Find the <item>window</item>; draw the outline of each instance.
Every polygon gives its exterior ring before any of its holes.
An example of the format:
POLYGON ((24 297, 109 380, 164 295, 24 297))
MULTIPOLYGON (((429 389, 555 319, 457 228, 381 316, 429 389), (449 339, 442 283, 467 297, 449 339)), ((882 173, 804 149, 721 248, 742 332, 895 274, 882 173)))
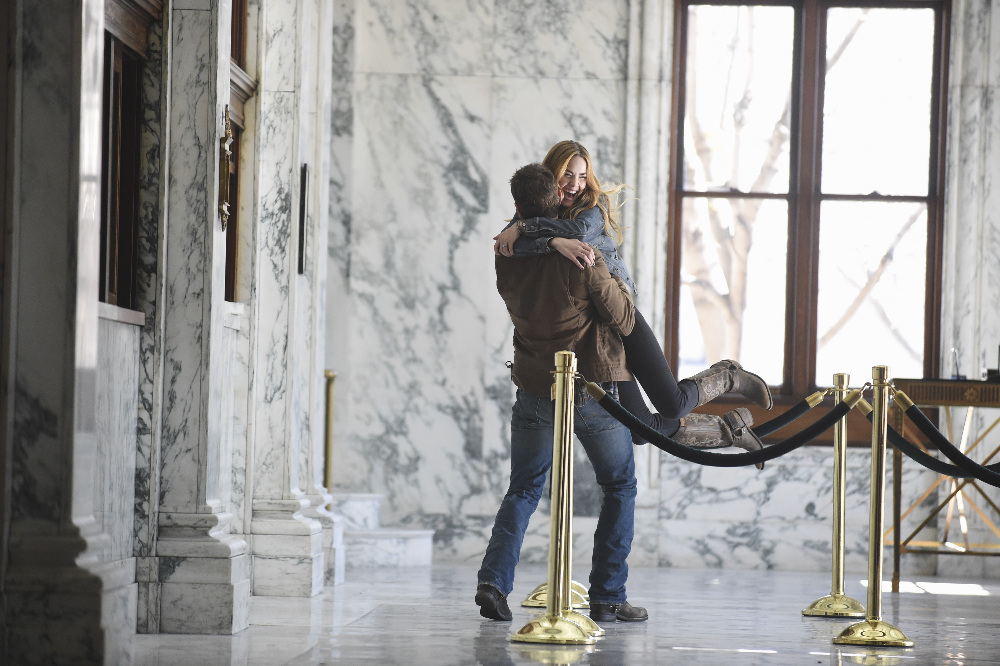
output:
POLYGON ((943 140, 947 1, 875 3, 826 0, 764 1, 756 3, 678 1, 675 25, 675 86, 666 345, 680 376, 687 376, 722 358, 735 358, 777 387, 776 400, 796 403, 819 386, 830 386, 835 372, 850 372, 854 386, 870 379, 872 365, 887 365, 895 377, 937 376, 943 184, 943 140))
POLYGON ((99 300, 132 310, 136 302, 136 280, 140 146, 142 83, 142 66, 145 59, 148 27, 159 16, 160 2, 144 2, 142 8, 132 0, 109 0, 105 5, 105 46, 102 124, 102 175, 101 230, 99 300))

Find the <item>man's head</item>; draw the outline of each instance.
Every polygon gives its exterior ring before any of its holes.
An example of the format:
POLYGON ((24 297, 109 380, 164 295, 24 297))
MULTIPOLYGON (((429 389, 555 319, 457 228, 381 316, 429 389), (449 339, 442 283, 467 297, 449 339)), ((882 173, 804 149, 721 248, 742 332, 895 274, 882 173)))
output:
POLYGON ((558 214, 559 202, 559 191, 554 177, 551 171, 540 164, 532 163, 518 169, 510 180, 511 192, 518 211, 522 218, 541 217, 555 218, 558 214))

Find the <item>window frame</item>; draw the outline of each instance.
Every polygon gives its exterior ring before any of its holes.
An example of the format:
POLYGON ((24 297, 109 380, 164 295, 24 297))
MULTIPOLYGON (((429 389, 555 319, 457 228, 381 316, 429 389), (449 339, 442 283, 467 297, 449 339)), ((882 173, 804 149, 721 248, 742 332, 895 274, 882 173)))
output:
POLYGON ((136 307, 138 286, 137 281, 142 116, 143 68, 147 53, 148 29, 159 18, 162 7, 161 0, 107 0, 105 4, 105 47, 103 108, 102 115, 101 228, 99 301, 132 311, 136 307))
MULTIPOLYGON (((948 30, 950 23, 950 0, 882 2, 823 0, 678 0, 675 4, 673 69, 674 90, 672 99, 665 318, 665 353, 676 368, 679 354, 679 320, 683 206, 689 196, 706 196, 714 198, 761 198, 785 200, 789 208, 784 362, 782 383, 774 388, 776 404, 792 405, 816 390, 815 376, 817 341, 819 238, 819 208, 822 201, 927 201, 927 231, 923 367, 924 377, 937 377, 940 363, 940 326, 945 174, 945 147, 948 97, 947 76, 948 30), (827 9, 839 7, 929 8, 935 12, 934 50, 932 72, 933 99, 927 197, 833 195, 821 193, 821 157, 827 9), (697 5, 734 6, 785 6, 795 10, 789 178, 787 194, 739 193, 683 191, 684 143, 688 7, 697 5)), ((854 378, 857 384, 869 378, 854 378)))
POLYGON ((247 72, 248 0, 233 0, 231 10, 230 89, 229 116, 233 134, 229 171, 229 193, 230 213, 225 229, 226 237, 224 299, 228 302, 238 302, 240 294, 239 283, 239 243, 241 222, 240 209, 240 166, 243 150, 242 141, 246 131, 245 106, 256 90, 256 82, 247 72))

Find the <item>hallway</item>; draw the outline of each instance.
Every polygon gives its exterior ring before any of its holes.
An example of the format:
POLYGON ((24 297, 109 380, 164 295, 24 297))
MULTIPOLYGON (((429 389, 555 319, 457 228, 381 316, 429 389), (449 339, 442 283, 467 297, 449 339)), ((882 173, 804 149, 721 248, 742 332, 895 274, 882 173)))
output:
MULTIPOLYGON (((808 573, 637 568, 629 576, 630 601, 649 609, 649 623, 605 625, 606 635, 593 646, 553 647, 511 642, 508 636, 537 614, 535 609, 520 608, 519 603, 545 577, 544 566, 520 566, 512 599, 513 623, 501 623, 481 618, 473 601, 476 567, 439 565, 430 570, 349 570, 347 582, 310 599, 252 597, 249 628, 235 637, 159 635, 135 636, 135 664, 163 666, 317 664, 519 665, 540 663, 621 665, 666 664, 782 664, 963 665, 996 664, 1000 658, 1000 581, 969 582, 928 577, 906 578, 900 594, 883 593, 882 618, 900 628, 916 645, 910 649, 863 649, 831 645, 831 640, 852 620, 804 618, 801 610, 830 591, 829 575, 808 573)), ((848 574, 846 593, 863 602, 867 595, 858 575, 848 574)), ((585 569, 577 566, 575 580, 585 580, 585 569)))

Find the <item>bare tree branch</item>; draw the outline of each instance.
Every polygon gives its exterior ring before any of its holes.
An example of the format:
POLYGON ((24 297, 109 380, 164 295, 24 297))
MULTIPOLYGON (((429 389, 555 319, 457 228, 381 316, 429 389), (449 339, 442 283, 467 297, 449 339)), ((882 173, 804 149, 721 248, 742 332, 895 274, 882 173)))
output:
POLYGON ((856 313, 862 304, 874 288, 892 262, 895 249, 912 226, 925 213, 926 205, 921 203, 903 226, 883 255, 876 269, 868 277, 866 282, 842 315, 819 340, 818 345, 821 348, 831 340, 856 313))
MULTIPOLYGON (((732 223, 728 225, 710 199, 707 203, 707 229, 717 245, 716 257, 726 283, 727 294, 714 288, 703 236, 691 225, 683 225, 684 244, 683 261, 685 272, 692 277, 688 280, 708 358, 720 358, 738 355, 742 340, 747 284, 747 263, 752 245, 754 225, 763 203, 761 199, 729 199, 732 223)), ((746 67, 744 91, 733 107, 733 158, 728 183, 730 190, 740 182, 739 173, 741 137, 745 123, 745 113, 752 101, 755 59, 752 45, 755 26, 752 8, 748 8, 744 37, 748 45, 744 63, 746 67)), ((688 183, 695 174, 695 163, 700 169, 705 183, 717 182, 713 170, 713 150, 699 122, 697 111, 697 76, 687 78, 688 93, 686 100, 685 118, 695 159, 688 163, 688 183)), ((787 151, 790 134, 791 91, 789 90, 782 112, 773 127, 766 152, 750 191, 767 191, 780 170, 777 165, 787 151)), ((826 74, 834 68, 865 21, 865 9, 827 60, 826 74)), ((733 69, 738 59, 737 52, 742 30, 739 21, 730 44, 731 57, 725 86, 728 91, 733 69)), ((697 49, 688 47, 688 72, 697 71, 695 56, 697 49)), ((692 13, 689 26, 690 45, 697 32, 696 16, 692 13)), ((693 208, 685 205, 685 219, 694 219, 693 208)))

